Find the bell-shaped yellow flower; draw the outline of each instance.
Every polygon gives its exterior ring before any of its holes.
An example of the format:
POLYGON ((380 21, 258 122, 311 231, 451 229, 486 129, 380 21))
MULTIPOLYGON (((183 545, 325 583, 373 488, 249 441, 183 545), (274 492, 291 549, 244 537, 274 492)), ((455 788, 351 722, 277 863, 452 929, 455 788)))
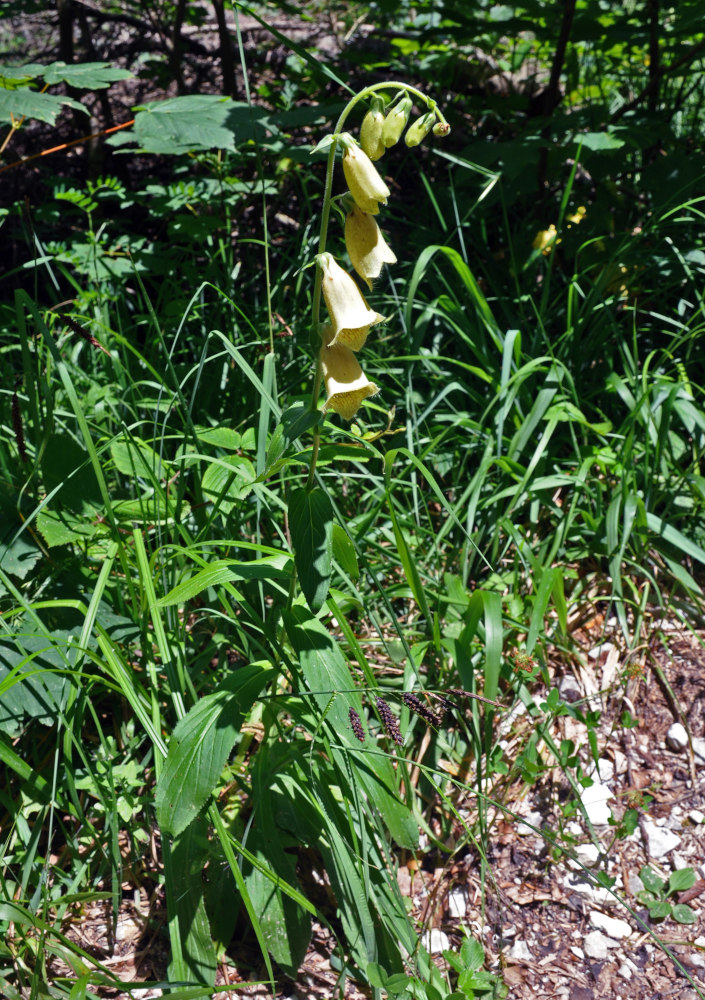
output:
POLYGON ((436 117, 435 112, 429 112, 415 121, 408 129, 405 135, 405 144, 409 147, 414 147, 419 145, 432 129, 436 121, 436 117))
POLYGON ((332 338, 332 330, 329 326, 323 333, 324 344, 320 353, 327 396, 324 409, 332 409, 346 420, 351 421, 363 401, 379 392, 378 387, 367 379, 362 370, 354 353, 347 347, 341 344, 326 346, 326 342, 332 338))
POLYGON ((371 289, 373 280, 379 276, 384 263, 396 264, 397 258, 386 242, 375 219, 369 214, 361 210, 357 205, 353 204, 351 210, 347 215, 345 225, 345 243, 352 265, 357 273, 371 289))
POLYGON ((384 322, 385 318, 369 307, 353 278, 343 270, 331 254, 326 252, 317 255, 316 260, 322 272, 322 291, 331 320, 332 328, 331 345, 343 344, 355 352, 364 347, 371 326, 384 322))
POLYGON ((356 204, 364 211, 374 215, 378 214, 379 208, 379 203, 386 204, 390 191, 367 154, 357 145, 349 133, 343 133, 340 137, 340 141, 343 148, 343 169, 348 187, 356 204))

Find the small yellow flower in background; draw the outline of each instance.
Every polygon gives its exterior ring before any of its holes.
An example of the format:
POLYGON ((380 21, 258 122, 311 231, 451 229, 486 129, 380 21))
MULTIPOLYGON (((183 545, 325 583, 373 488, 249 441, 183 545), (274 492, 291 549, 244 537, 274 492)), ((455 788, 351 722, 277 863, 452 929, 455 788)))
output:
POLYGON ((550 224, 547 230, 542 230, 538 232, 532 243, 533 248, 541 251, 544 256, 548 256, 551 252, 554 246, 561 242, 560 238, 557 238, 557 231, 554 224, 550 224))
POLYGON ((345 220, 345 243, 353 267, 371 290, 373 280, 379 276, 384 263, 394 264, 398 260, 386 242, 375 219, 369 214, 363 211, 354 203, 345 220))
POLYGON ((567 217, 567 222, 578 225, 584 218, 586 214, 586 208, 583 206, 579 206, 574 214, 567 217))
POLYGON ((385 321, 385 317, 370 309, 353 278, 341 267, 330 253, 325 252, 317 255, 316 260, 322 271, 322 291, 332 323, 332 332, 331 345, 343 344, 355 352, 363 347, 372 326, 385 321))
POLYGON ((386 204, 391 192, 367 154, 357 145, 349 133, 343 133, 340 137, 340 141, 343 148, 343 169, 347 184, 355 202, 363 211, 376 215, 379 211, 379 203, 386 204))
POLYGON ((384 121, 384 116, 383 112, 384 102, 379 95, 373 95, 370 110, 363 120, 360 131, 360 144, 363 150, 372 161, 376 161, 383 156, 386 148, 382 140, 382 132, 384 121))
POLYGON ((341 344, 325 345, 332 340, 333 330, 328 326, 323 333, 323 345, 320 353, 327 398, 323 410, 332 409, 346 420, 352 420, 363 401, 379 392, 378 387, 365 376, 355 355, 349 348, 341 344))
POLYGON ((382 140, 386 148, 394 145, 398 142, 405 127, 408 121, 413 104, 412 100, 408 96, 401 99, 388 113, 385 118, 382 133, 382 140))
POLYGON ((408 129, 405 136, 405 144, 409 147, 414 147, 419 145, 431 130, 436 122, 436 116, 434 112, 429 112, 415 121, 408 129))

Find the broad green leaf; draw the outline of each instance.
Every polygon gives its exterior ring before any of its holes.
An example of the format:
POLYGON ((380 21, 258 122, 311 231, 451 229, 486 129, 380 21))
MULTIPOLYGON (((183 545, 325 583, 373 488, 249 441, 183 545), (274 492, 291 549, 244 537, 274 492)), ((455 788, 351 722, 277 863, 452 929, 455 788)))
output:
POLYGON ((41 64, 26 64, 18 66, 10 66, 0 65, 0 85, 4 87, 7 86, 7 82, 18 84, 22 81, 27 81, 42 76, 45 70, 45 66, 41 64))
POLYGON ((184 980, 202 983, 212 987, 215 982, 217 959, 205 907, 203 872, 209 859, 208 836, 208 825, 202 817, 196 817, 164 852, 165 874, 172 891, 167 893, 171 933, 177 932, 172 922, 178 921, 178 946, 172 956, 169 972, 172 981, 184 980))
POLYGON ((665 881, 649 866, 644 866, 639 873, 639 877, 645 889, 654 894, 660 894, 665 888, 665 881))
POLYGON ((190 95, 156 102, 137 108, 133 128, 110 137, 107 141, 114 145, 138 142, 139 152, 176 155, 190 152, 217 149, 235 150, 236 144, 264 138, 266 113, 260 110, 253 111, 248 105, 215 95, 190 95))
POLYGON ((696 883, 696 875, 694 871, 691 867, 687 867, 672 872, 668 881, 668 889, 669 893, 683 891, 691 888, 696 883))
POLYGON ((291 495, 288 508, 289 524, 294 551, 296 568, 303 593, 311 610, 316 613, 320 610, 327 596, 331 571, 333 510, 329 495, 322 489, 317 487, 310 491, 303 488, 295 489, 291 495))
POLYGON ((42 455, 41 463, 44 485, 48 493, 58 489, 58 498, 62 504, 77 513, 85 513, 92 517, 96 508, 101 506, 101 493, 88 451, 72 437, 66 434, 54 434, 49 439, 42 455))
POLYGON ((686 904, 674 904, 672 908, 672 916, 678 923, 685 924, 694 924, 697 920, 697 914, 686 904))
MULTIPOLYGON (((37 516, 36 525, 49 548, 78 541, 85 541, 104 530, 96 519, 72 514, 69 510, 53 511, 45 508, 37 516)), ((3 568, 8 572, 12 572, 11 568, 6 564, 3 556, 2 560, 3 568)))
POLYGON ((71 86, 88 90, 94 90, 107 88, 115 81, 132 78, 132 74, 128 71, 104 62, 93 62, 68 65, 62 62, 54 62, 47 67, 43 74, 45 82, 50 85, 64 82, 71 86))
POLYGON ((0 118, 9 122, 11 118, 30 118, 46 122, 53 125, 64 107, 69 107, 88 114, 88 109, 79 102, 71 98, 33 91, 24 88, 15 90, 0 89, 0 118))
POLYGON ((345 530, 341 525, 334 523, 332 530, 332 549, 333 557, 340 566, 343 571, 354 580, 358 579, 360 575, 358 562, 354 544, 345 530))
POLYGON ((158 822, 163 832, 177 836, 196 816, 215 787, 239 733, 242 722, 265 685, 275 674, 275 670, 256 664, 249 664, 238 669, 220 685, 219 689, 201 699, 176 726, 168 745, 168 752, 157 786, 155 800, 158 822))
POLYGON ((594 132, 592 133, 583 133, 579 134, 574 138, 584 147, 593 151, 611 151, 621 149, 625 144, 624 140, 609 132, 594 132))
POLYGON ((204 496, 209 500, 217 505, 219 510, 226 514, 230 513, 238 500, 245 498, 250 492, 255 476, 255 470, 251 461, 243 456, 234 455, 211 461, 204 474, 201 485, 204 496))
POLYGON ((140 476, 150 483, 163 478, 162 462, 159 455, 151 446, 137 438, 117 439, 111 443, 110 451, 113 462, 118 471, 127 476, 140 476))

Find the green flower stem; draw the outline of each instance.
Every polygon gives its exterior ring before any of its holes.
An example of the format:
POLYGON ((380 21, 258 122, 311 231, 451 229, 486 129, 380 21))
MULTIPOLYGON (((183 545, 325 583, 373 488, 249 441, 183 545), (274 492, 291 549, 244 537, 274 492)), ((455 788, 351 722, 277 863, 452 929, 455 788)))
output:
MULTIPOLYGON (((318 250, 319 254, 325 252, 330 216, 335 159, 340 134, 348 116, 355 106, 378 90, 393 89, 416 97, 435 113, 440 123, 448 124, 445 118, 435 102, 418 89, 400 81, 388 81, 366 87, 351 99, 341 113, 333 134, 327 162, 318 250)), ((322 288, 322 272, 320 266, 316 266, 316 273, 313 296, 311 344, 320 349, 320 311, 322 288)), ((312 489, 319 450, 321 430, 319 422, 314 429, 314 436, 306 489, 312 489)), ((318 409, 322 377, 322 363, 319 354, 317 358, 310 405, 310 409, 314 411, 318 409)))

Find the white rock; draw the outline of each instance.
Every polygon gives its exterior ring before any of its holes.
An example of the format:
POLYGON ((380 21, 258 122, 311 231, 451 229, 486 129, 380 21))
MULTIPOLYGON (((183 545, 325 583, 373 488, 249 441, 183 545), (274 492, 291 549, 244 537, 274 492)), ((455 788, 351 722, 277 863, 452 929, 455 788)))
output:
POLYGON ((431 954, 439 954, 450 948, 450 941, 448 937, 444 932, 437 928, 432 928, 422 935, 422 943, 431 954))
POLYGON ((613 762, 606 758, 598 758, 597 766, 593 771, 602 783, 607 783, 613 780, 615 772, 615 766, 613 762))
POLYGON ((589 915, 589 921, 592 926, 599 930, 603 931, 612 939, 620 940, 629 937, 632 933, 632 928, 626 921, 621 919, 612 917, 599 911, 591 911, 589 915))
POLYGON ((579 873, 568 873, 564 880, 564 886, 570 891, 576 892, 585 897, 588 901, 597 905, 609 903, 614 898, 607 889, 599 886, 595 886, 583 875, 579 873))
POLYGON ((677 835, 670 831, 662 828, 658 826, 650 820, 645 818, 643 821, 643 827, 648 839, 646 846, 651 857, 657 859, 663 857, 678 846, 681 841, 677 835))
POLYGON ((697 809, 693 809, 688 813, 688 817, 693 824, 698 825, 702 824, 705 820, 705 814, 697 809))
POLYGON ((589 787, 582 790, 581 795, 582 802, 591 823, 595 825, 607 825, 611 817, 611 812, 607 804, 608 800, 614 797, 610 790, 606 785, 597 782, 589 787))
POLYGON ((674 852, 671 856, 670 860, 673 870, 681 870, 690 866, 688 859, 681 854, 674 852))
POLYGON ((583 949, 578 946, 571 946, 569 950, 574 956, 580 960, 583 960, 585 956, 583 949))
POLYGON ((618 974, 623 978, 627 980, 632 979, 632 971, 626 963, 622 963, 618 970, 618 974))
POLYGON ((468 894, 466 889, 456 889, 449 893, 448 900, 448 913, 450 917, 461 919, 465 918, 468 900, 468 894))
POLYGON ((533 956, 525 941, 518 939, 507 952, 509 956, 517 960, 531 961, 533 960, 533 956))
POLYGON ((598 860, 600 852, 597 846, 591 843, 585 843, 577 846, 575 850, 576 858, 584 867, 589 867, 595 864, 598 860))
POLYGON ((688 735, 683 725, 677 722, 672 724, 669 728, 666 735, 666 743, 669 748, 675 752, 682 752, 688 747, 688 735))
POLYGON ((615 946, 615 943, 610 941, 606 936, 599 931, 595 930, 587 934, 584 940, 584 946, 586 955, 593 959, 607 959, 609 952, 609 948, 615 946))
POLYGON ((597 659, 604 654, 608 654, 613 648, 613 644, 609 642, 605 642, 594 647, 588 652, 588 658, 597 659))
POLYGON ((693 751, 695 756, 695 761, 698 766, 702 766, 705 765, 705 739, 694 737, 692 740, 693 751))
POLYGON ((519 836, 526 836, 535 835, 537 830, 540 830, 543 819, 542 813, 538 811, 532 811, 523 820, 518 822, 516 827, 516 831, 519 836))

